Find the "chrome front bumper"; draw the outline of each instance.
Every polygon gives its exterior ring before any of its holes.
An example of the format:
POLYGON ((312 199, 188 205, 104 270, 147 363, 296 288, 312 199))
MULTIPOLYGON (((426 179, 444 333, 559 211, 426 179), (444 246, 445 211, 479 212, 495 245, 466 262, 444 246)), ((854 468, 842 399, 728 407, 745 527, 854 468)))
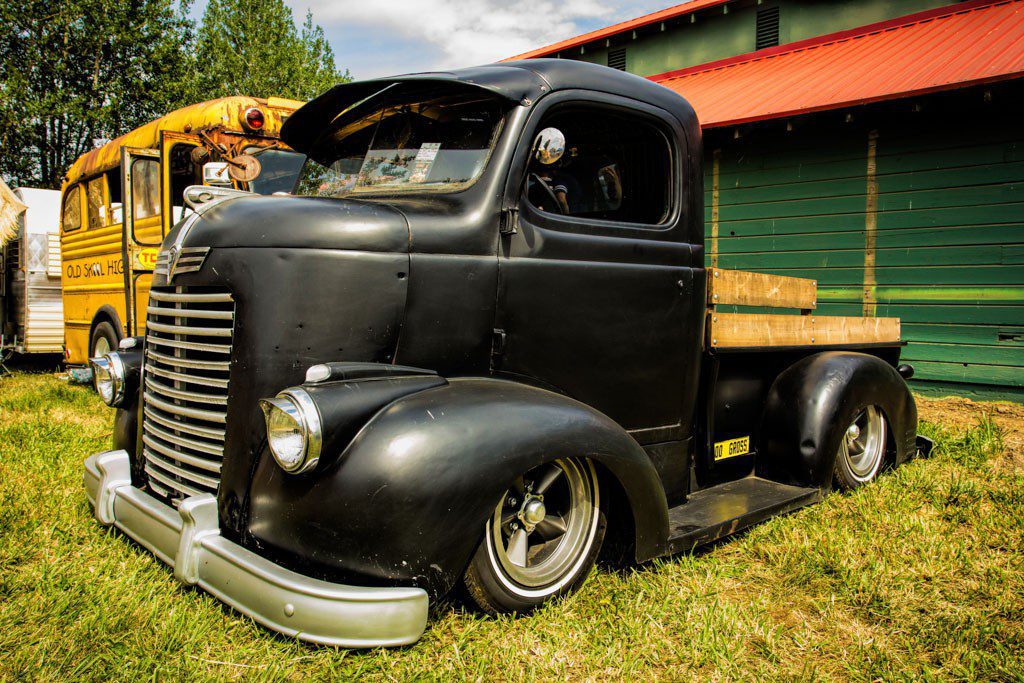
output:
POLYGON ((186 498, 176 510, 131 484, 129 455, 123 449, 91 455, 85 462, 85 484, 96 518, 105 526, 115 525, 173 568, 176 578, 188 585, 196 585, 270 629, 310 642, 346 647, 400 646, 417 642, 426 627, 428 600, 425 590, 411 587, 379 588, 342 585, 311 578, 282 567, 219 535, 216 498, 207 494, 186 498))

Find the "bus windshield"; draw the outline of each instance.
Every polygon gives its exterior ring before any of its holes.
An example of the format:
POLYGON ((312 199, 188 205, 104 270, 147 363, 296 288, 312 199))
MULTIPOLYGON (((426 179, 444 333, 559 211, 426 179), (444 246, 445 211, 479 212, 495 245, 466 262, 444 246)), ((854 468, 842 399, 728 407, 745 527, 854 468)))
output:
POLYGON ((259 175, 249 183, 249 189, 253 192, 264 195, 268 195, 277 192, 291 192, 294 188, 305 158, 302 154, 293 151, 274 148, 247 147, 245 153, 257 158, 260 163, 261 170, 259 175))
POLYGON ((477 89, 443 93, 435 87, 411 92, 387 89, 343 112, 315 143, 301 172, 295 193, 300 195, 340 197, 352 194, 389 194, 417 190, 452 192, 464 189, 473 183, 482 173, 501 127, 505 104, 500 98, 477 89))

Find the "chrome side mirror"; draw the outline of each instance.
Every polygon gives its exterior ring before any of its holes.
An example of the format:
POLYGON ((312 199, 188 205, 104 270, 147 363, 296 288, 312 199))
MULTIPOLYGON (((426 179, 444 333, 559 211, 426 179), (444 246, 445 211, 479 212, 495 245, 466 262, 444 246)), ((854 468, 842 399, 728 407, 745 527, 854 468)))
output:
POLYGON ((563 156, 566 146, 566 140, 564 135, 559 129, 552 127, 548 127, 539 132, 534 143, 534 158, 544 165, 550 165, 555 163, 563 156))

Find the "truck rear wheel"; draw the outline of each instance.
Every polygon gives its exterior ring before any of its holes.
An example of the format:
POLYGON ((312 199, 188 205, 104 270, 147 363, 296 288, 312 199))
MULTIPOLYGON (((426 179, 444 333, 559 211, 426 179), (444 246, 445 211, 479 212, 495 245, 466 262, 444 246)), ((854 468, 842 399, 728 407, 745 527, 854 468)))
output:
POLYGON ((470 598, 479 608, 488 613, 527 612, 551 599, 571 594, 582 584, 596 560, 605 532, 605 520, 601 508, 598 480, 592 464, 587 460, 563 459, 534 468, 518 479, 498 503, 484 530, 484 536, 464 575, 464 585, 470 598))
POLYGON ((117 349, 118 345, 118 339, 117 334, 112 324, 105 320, 98 323, 94 328, 90 338, 90 353, 89 358, 99 357, 117 349))
POLYGON ((876 406, 868 406, 859 411, 845 431, 837 455, 834 476, 835 485, 842 490, 851 490, 875 479, 882 468, 886 447, 886 423, 882 411, 876 406))

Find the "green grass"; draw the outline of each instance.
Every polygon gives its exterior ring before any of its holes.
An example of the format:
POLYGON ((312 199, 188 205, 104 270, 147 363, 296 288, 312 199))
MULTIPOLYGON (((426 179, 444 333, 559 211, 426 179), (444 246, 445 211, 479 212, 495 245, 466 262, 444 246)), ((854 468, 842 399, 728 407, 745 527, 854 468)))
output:
POLYGON ((82 485, 82 459, 109 444, 112 416, 86 388, 71 387, 50 375, 22 375, 0 379, 0 679, 205 679, 318 680, 357 676, 368 679, 477 678, 483 679, 900 680, 1023 680, 1024 672, 1024 473, 1004 454, 1000 431, 987 420, 972 428, 924 424, 921 430, 938 441, 934 457, 908 464, 852 495, 832 495, 822 504, 767 523, 699 554, 660 561, 623 572, 596 571, 576 596, 524 618, 487 618, 446 603, 435 606, 426 635, 417 645, 399 650, 350 651, 313 647, 271 634, 200 591, 183 588, 157 559, 92 520, 82 485))

